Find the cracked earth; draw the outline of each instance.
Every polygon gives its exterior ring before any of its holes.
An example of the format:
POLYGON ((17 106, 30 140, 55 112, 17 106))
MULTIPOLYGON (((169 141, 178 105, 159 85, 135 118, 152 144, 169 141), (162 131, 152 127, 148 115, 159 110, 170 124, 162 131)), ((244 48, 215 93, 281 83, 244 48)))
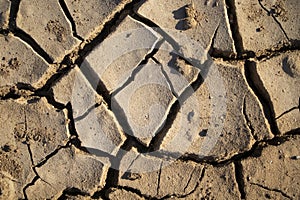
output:
POLYGON ((300 2, 296 0, 174 0, 170 1, 154 0, 54 0, 50 1, 34 0, 0 0, 0 199, 68 199, 72 200, 93 199, 196 199, 300 199, 300 89, 300 2))

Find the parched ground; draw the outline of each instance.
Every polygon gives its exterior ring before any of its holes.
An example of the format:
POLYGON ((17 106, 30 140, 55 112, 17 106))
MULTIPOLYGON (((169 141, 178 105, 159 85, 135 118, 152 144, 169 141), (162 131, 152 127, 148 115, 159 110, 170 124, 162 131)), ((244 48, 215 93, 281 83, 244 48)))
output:
POLYGON ((125 199, 250 199, 300 199, 300 0, 111 0, 0 0, 0 199, 8 200, 13 199, 125 199))

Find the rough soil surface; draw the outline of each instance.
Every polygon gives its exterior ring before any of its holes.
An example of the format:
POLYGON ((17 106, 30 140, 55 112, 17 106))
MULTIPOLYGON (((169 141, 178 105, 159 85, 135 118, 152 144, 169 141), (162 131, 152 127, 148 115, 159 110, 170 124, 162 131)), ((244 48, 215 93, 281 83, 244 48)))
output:
POLYGON ((0 199, 37 199, 102 200, 193 199, 300 199, 300 4, 299 0, 174 0, 170 1, 156 0, 54 0, 50 1, 34 0, 0 0, 0 199))

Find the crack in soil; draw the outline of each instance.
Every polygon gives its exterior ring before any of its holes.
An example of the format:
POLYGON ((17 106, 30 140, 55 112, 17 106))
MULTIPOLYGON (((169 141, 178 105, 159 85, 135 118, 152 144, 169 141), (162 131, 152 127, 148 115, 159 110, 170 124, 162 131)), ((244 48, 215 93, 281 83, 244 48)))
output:
POLYGON ((235 173, 235 178, 238 186, 239 194, 240 192, 240 197, 241 199, 245 199, 246 198, 245 187, 244 189, 245 185, 243 171, 243 167, 240 161, 235 161, 234 163, 233 161, 235 173))
POLYGON ((134 7, 139 5, 142 0, 137 0, 139 1, 133 1, 126 4, 122 10, 116 13, 115 14, 110 20, 106 22, 100 32, 95 37, 91 38, 88 39, 89 42, 85 42, 83 46, 78 52, 76 57, 75 58, 75 64, 79 65, 80 67, 85 58, 94 48, 105 40, 108 36, 114 32, 116 28, 134 8, 134 7))
POLYGON ((299 105, 291 108, 291 109, 288 110, 284 112, 274 119, 276 120, 280 119, 280 118, 289 113, 293 111, 293 110, 297 110, 297 108, 300 112, 300 96, 299 99, 299 105))
POLYGON ((227 16, 230 26, 231 27, 229 27, 232 33, 233 43, 234 41, 234 46, 237 52, 237 57, 241 57, 244 52, 244 49, 241 35, 239 31, 238 22, 236 13, 235 0, 225 0, 225 2, 227 9, 227 16))
POLYGON ((170 79, 163 67, 163 66, 157 59, 153 57, 152 59, 156 62, 155 63, 159 65, 162 73, 168 84, 170 88, 173 95, 177 98, 178 98, 178 96, 170 79))
POLYGON ((40 179, 41 180, 47 184, 52 185, 48 183, 48 182, 42 179, 41 178, 36 170, 36 166, 34 165, 33 154, 32 150, 31 149, 30 144, 27 137, 28 128, 27 119, 26 110, 24 113, 24 130, 26 136, 24 144, 25 143, 27 147, 27 148, 30 158, 32 166, 31 168, 33 171, 35 175, 35 176, 31 182, 26 185, 25 186, 23 189, 23 194, 25 199, 28 199, 26 192, 26 191, 29 187, 34 185, 36 181, 40 179))
MULTIPOLYGON (((205 73, 199 73, 197 79, 188 85, 185 89, 179 96, 169 109, 169 112, 165 121, 165 124, 163 124, 163 127, 161 127, 159 132, 155 134, 155 135, 152 139, 149 146, 149 152, 155 151, 159 150, 160 145, 161 145, 165 136, 167 135, 168 131, 172 126, 179 112, 181 107, 188 98, 193 95, 193 92, 197 90, 202 84, 204 81, 203 76, 201 75, 205 73)), ((203 64, 205 66, 207 62, 203 64)))
POLYGON ((271 16, 273 19, 278 25, 288 41, 290 41, 290 40, 287 34, 283 28, 281 24, 277 19, 273 12, 271 12, 262 4, 262 0, 258 0, 259 4, 260 5, 262 9, 266 11, 268 16, 271 16))
POLYGON ((124 84, 112 92, 112 95, 117 94, 125 88, 131 83, 134 81, 136 76, 144 66, 148 64, 149 60, 157 53, 162 44, 163 44, 164 40, 160 40, 153 45, 152 49, 144 58, 137 66, 132 72, 130 76, 128 78, 124 83, 124 84))
POLYGON ((102 104, 103 103, 98 104, 100 103, 97 103, 93 105, 88 108, 83 114, 79 116, 74 119, 74 122, 80 121, 84 119, 86 117, 94 110, 102 104))
POLYGON ((34 186, 34 185, 36 182, 37 181, 40 179, 37 175, 36 177, 34 177, 32 181, 25 186, 22 191, 23 191, 24 199, 27 200, 28 200, 28 197, 26 191, 30 186, 34 186))
POLYGON ((161 178, 162 169, 163 161, 162 163, 161 161, 158 175, 157 186, 157 195, 159 195, 160 186, 161 178))
POLYGON ((250 133, 252 136, 257 142, 257 139, 258 141, 257 136, 254 135, 255 131, 255 130, 252 125, 251 122, 251 121, 247 115, 246 108, 246 94, 243 98, 243 101, 242 112, 245 122, 245 123, 250 131, 250 133))
POLYGON ((252 185, 254 185, 262 188, 266 190, 279 193, 283 196, 289 199, 294 199, 282 191, 278 189, 273 189, 263 185, 257 183, 251 182, 249 183, 252 185))
MULTIPOLYGON (((122 158, 124 157, 127 151, 128 151, 134 147, 137 142, 136 139, 131 138, 133 137, 128 137, 126 134, 127 138, 120 148, 120 149, 115 157, 109 156, 109 157, 111 164, 114 168, 110 167, 108 171, 107 176, 105 181, 105 185, 100 191, 96 191, 92 196, 93 200, 94 198, 96 199, 100 197, 104 199, 109 199, 105 196, 108 194, 106 194, 109 189, 113 187, 121 187, 119 186, 118 185, 118 180, 120 175, 120 171, 119 171, 122 158)), ((141 193, 142 192, 138 193, 141 194, 141 193)), ((132 163, 134 162, 133 160, 132 163)))
POLYGON ((64 13, 71 25, 71 29, 73 34, 73 38, 74 37, 81 41, 85 41, 84 40, 81 36, 77 34, 75 21, 74 20, 64 0, 60 0, 58 1, 60 6, 64 13))
POLYGON ((17 15, 18 13, 21 0, 11 0, 11 4, 9 18, 9 32, 12 32, 14 35, 15 36, 19 38, 24 42, 30 46, 34 51, 46 61, 51 64, 53 63, 53 58, 52 58, 48 55, 46 51, 44 51, 42 47, 40 47, 38 43, 28 34, 19 28, 18 28, 16 23, 17 15))
POLYGON ((130 16, 134 19, 141 22, 151 28, 155 31, 162 36, 163 39, 169 43, 176 52, 180 52, 181 47, 180 46, 176 41, 175 39, 174 39, 155 23, 149 19, 144 17, 136 12, 134 14, 133 12, 130 16))
MULTIPOLYGON (((59 70, 47 80, 45 85, 36 90, 27 84, 16 86, 17 91, 23 90, 35 93, 31 96, 46 97, 48 103, 61 110, 65 108, 68 110, 69 128, 72 136, 65 146, 59 146, 51 153, 46 156, 43 161, 34 166, 33 155, 29 144, 26 140, 26 143, 33 167, 32 168, 36 176, 23 189, 23 193, 26 200, 27 198, 26 190, 40 179, 41 179, 35 169, 44 165, 63 148, 68 148, 72 145, 80 149, 84 149, 81 144, 76 131, 75 124, 76 119, 73 120, 71 103, 64 105, 55 101, 51 87, 66 74, 74 63, 80 66, 87 54, 91 52, 93 48, 105 40, 106 37, 113 32, 115 27, 130 13, 133 18, 153 28, 169 42, 174 49, 180 52, 180 45, 170 36, 149 19, 145 18, 134 12, 134 9, 141 5, 143 1, 135 1, 127 4, 120 12, 115 14, 111 20, 105 23, 104 27, 101 32, 91 39, 90 43, 84 43, 84 48, 76 47, 70 54, 66 55, 60 65, 66 64, 67 67, 59 70)), ((273 133, 277 133, 278 129, 275 120, 290 112, 295 109, 299 109, 300 105, 285 112, 276 118, 273 116, 274 112, 269 99, 263 96, 264 92, 254 85, 253 73, 258 76, 254 68, 249 65, 255 64, 247 59, 253 58, 260 60, 267 58, 292 50, 300 50, 295 46, 285 46, 275 50, 267 50, 264 54, 257 57, 254 52, 242 56, 243 50, 242 39, 238 29, 235 7, 233 0, 226 0, 227 10, 227 17, 229 21, 235 48, 238 54, 237 58, 233 60, 246 60, 245 71, 247 81, 262 105, 265 114, 273 133)), ((281 144, 293 135, 299 135, 299 128, 288 133, 284 136, 258 142, 253 145, 250 150, 236 155, 224 161, 219 162, 212 160, 198 160, 193 158, 193 155, 187 155, 183 156, 178 160, 209 164, 214 166, 226 164, 230 162, 234 162, 236 179, 240 193, 242 199, 246 197, 244 189, 243 169, 240 160, 245 159, 261 152, 265 146, 278 144, 279 140, 281 144), (261 145, 266 142, 266 145, 261 145)), ((117 155, 112 162, 120 162, 125 153, 121 149, 129 149, 133 147, 138 147, 138 152, 148 152, 159 147, 168 130, 172 125, 175 118, 180 108, 177 100, 172 106, 168 115, 163 131, 157 134, 159 136, 153 138, 149 149, 147 149, 138 141, 132 136, 125 135, 127 138, 117 155)), ((9 30, 1 30, 0 34, 8 35, 11 31, 17 37, 27 44, 40 56, 51 65, 54 61, 31 36, 17 27, 16 20, 20 4, 20 0, 11 0, 11 4, 9 22, 9 30)), ((132 192, 143 198, 149 199, 150 197, 144 195, 138 190, 133 188, 118 186, 119 171, 114 169, 110 168, 107 177, 105 187, 100 191, 95 193, 93 197, 101 197, 107 200, 106 192, 112 187, 132 192)), ((59 0, 60 5, 72 26, 73 36, 82 41, 84 39, 77 35, 75 23, 64 1, 59 0)), ((174 196, 184 198, 194 193, 205 175, 205 169, 203 169, 200 177, 194 189, 188 195, 168 195, 162 198, 164 199, 174 196)), ((64 195, 86 195, 76 188, 66 188, 61 197, 64 198, 64 195)), ((12 91, 0 99, 17 99, 24 96, 15 91, 12 91)), ((288 40, 288 36, 276 17, 261 4, 261 0, 258 0, 261 6, 275 21, 280 27, 288 40)), ((110 103, 110 96, 105 94, 109 92, 105 88, 101 88, 101 83, 97 90, 100 95, 104 96, 107 103, 110 103)), ((198 89, 203 82, 200 72, 197 80, 190 84, 194 89, 198 89)), ((284 196, 291 199, 287 194, 277 189, 271 189, 265 186, 255 183, 251 183, 267 190, 281 193, 284 196)), ((253 136, 253 128, 247 117, 244 97, 243 111, 244 117, 253 136)), ((156 53, 161 43, 154 52, 154 50, 139 64, 146 63, 156 53)), ((212 37, 211 43, 209 51, 211 51, 218 26, 212 37)), ((194 169, 184 189, 185 191, 188 186, 195 169, 194 169)), ((158 183, 157 193, 159 192, 161 168, 160 169, 158 183)), ((185 94, 178 97, 187 99, 189 95, 185 94)), ((27 121, 25 112, 25 131, 27 131, 27 121)), ((232 60, 231 57, 221 57, 225 60, 232 60)), ((139 71, 131 73, 134 75, 139 71)), ((262 82, 258 83, 263 87, 262 82)))
POLYGON ((231 61, 235 62, 236 61, 255 60, 259 61, 272 58, 286 52, 291 51, 300 50, 299 46, 296 45, 298 44, 282 44, 282 45, 278 47, 274 47, 269 49, 265 49, 263 52, 258 54, 252 51, 243 52, 243 54, 234 58, 235 57, 221 55, 217 54, 218 55, 211 55, 212 58, 221 59, 224 61, 231 61))
POLYGON ((55 63, 53 61, 53 59, 38 43, 27 33, 21 29, 17 28, 16 29, 12 31, 13 35, 19 38, 25 43, 31 47, 35 53, 36 53, 44 59, 47 63, 51 64, 55 63))
POLYGON ((244 71, 248 85, 252 90, 260 102, 263 107, 264 114, 270 126, 271 130, 274 135, 278 135, 280 132, 277 126, 277 124, 275 118, 275 114, 271 99, 267 91, 264 87, 262 82, 257 72, 257 66, 256 62, 252 61, 246 60, 244 68, 245 71, 244 71))
POLYGON ((11 0, 10 10, 9 17, 9 31, 15 30, 16 28, 16 22, 17 14, 19 10, 20 2, 22 0, 11 0))
POLYGON ((275 136, 274 138, 265 140, 256 141, 252 146, 250 150, 234 155, 226 160, 218 161, 213 158, 209 157, 201 159, 199 159, 199 156, 191 154, 186 154, 178 158, 178 160, 185 161, 190 161, 199 164, 207 164, 213 166, 213 167, 226 165, 232 163, 240 161, 246 159, 250 157, 260 157, 263 150, 270 145, 275 146, 281 145, 295 136, 300 135, 300 128, 297 128, 297 129, 290 131, 286 133, 281 136, 275 136))
POLYGON ((219 28, 220 24, 220 22, 219 22, 214 31, 211 37, 208 45, 206 49, 205 48, 205 53, 206 51, 209 55, 213 55, 214 53, 214 48, 213 48, 215 41, 216 35, 217 37, 217 32, 219 28))
POLYGON ((195 166, 189 177, 189 181, 188 179, 186 186, 184 188, 184 192, 185 192, 190 183, 194 173, 195 173, 196 169, 196 168, 195 166))

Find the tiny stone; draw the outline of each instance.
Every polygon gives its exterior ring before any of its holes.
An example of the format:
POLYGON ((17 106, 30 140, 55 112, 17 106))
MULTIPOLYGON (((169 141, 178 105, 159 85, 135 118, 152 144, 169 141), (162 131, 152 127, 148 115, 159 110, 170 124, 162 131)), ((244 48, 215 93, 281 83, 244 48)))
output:
POLYGON ((206 129, 204 130, 203 130, 198 134, 202 137, 203 137, 207 136, 207 131, 209 130, 206 129))

